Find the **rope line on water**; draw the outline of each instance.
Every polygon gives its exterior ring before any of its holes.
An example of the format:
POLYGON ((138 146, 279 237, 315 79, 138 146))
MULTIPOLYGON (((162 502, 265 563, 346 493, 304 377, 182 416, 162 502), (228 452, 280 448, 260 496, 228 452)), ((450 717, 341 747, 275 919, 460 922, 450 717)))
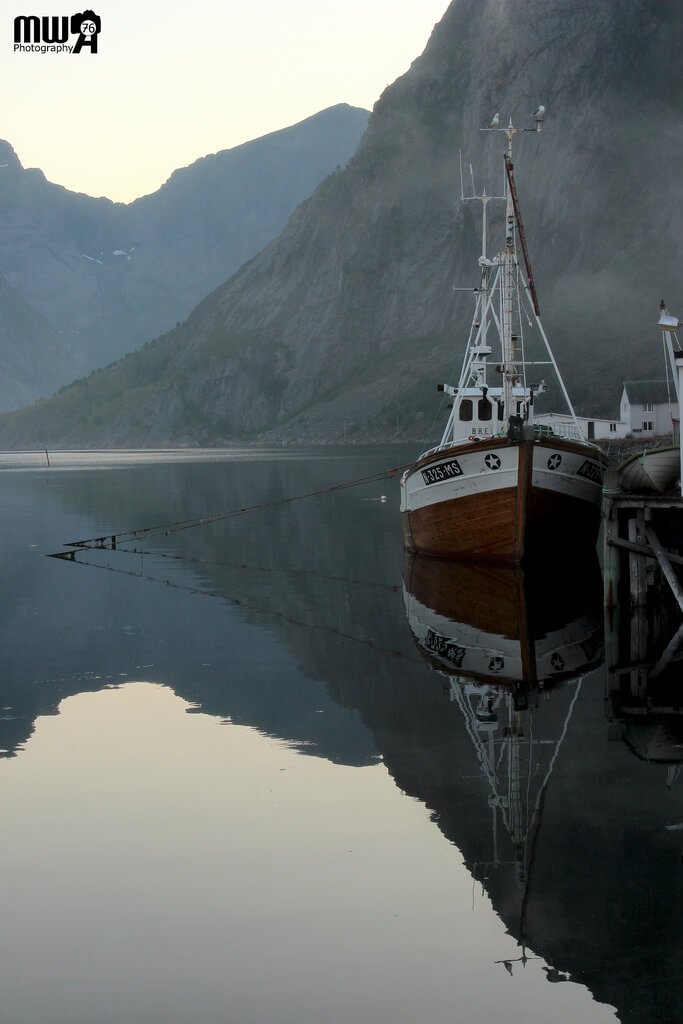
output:
MULTIPOLYGON (((311 576, 317 579, 395 592, 401 590, 399 585, 325 573, 316 569, 285 566, 266 566, 249 563, 202 558, 195 558, 166 551, 134 547, 119 549, 125 554, 164 559, 190 565, 217 567, 262 574, 277 574, 290 576, 311 576)), ((78 553, 72 551, 49 556, 67 558, 78 553)))
POLYGON ((337 484, 306 493, 277 500, 217 513, 211 513, 189 519, 85 539, 66 543, 65 547, 80 548, 116 549, 118 545, 128 543, 145 537, 164 536, 181 531, 258 511, 274 508, 298 501, 331 493, 336 491, 393 478, 399 472, 408 468, 412 463, 395 467, 351 481, 337 484))
MULTIPOLYGON (((359 637, 332 626, 302 621, 274 608, 267 609, 243 599, 232 598, 208 587, 194 586, 146 574, 142 570, 142 562, 139 571, 88 561, 86 550, 106 550, 138 555, 142 558, 146 555, 182 562, 188 561, 197 564, 222 564, 231 568, 252 569, 262 572, 274 571, 308 573, 317 576, 322 575, 314 570, 270 570, 264 566, 250 567, 242 563, 214 563, 199 559, 189 559, 166 552, 148 551, 142 548, 118 547, 138 540, 168 535, 181 531, 258 511, 275 508, 308 498, 321 496, 341 490, 390 479, 413 464, 409 463, 360 478, 277 500, 164 524, 70 542, 64 545, 68 550, 48 556, 74 562, 78 564, 140 579, 175 589, 205 596, 218 597, 231 605, 257 614, 275 616, 290 625, 306 629, 314 629, 418 665, 423 663, 413 656, 398 649, 385 648, 368 637, 359 637)), ((374 586, 397 593, 400 588, 394 585, 327 575, 327 579, 359 585, 374 586)))
POLYGON ((168 588, 207 597, 218 598, 231 606, 264 616, 274 617, 290 625, 308 630, 314 630, 331 635, 339 639, 359 644, 379 653, 389 655, 402 661, 424 667, 423 660, 397 648, 389 648, 377 643, 369 637, 359 637, 330 625, 297 619, 276 608, 266 608, 241 598, 232 598, 217 590, 190 585, 129 569, 125 569, 111 565, 88 561, 86 556, 82 559, 76 557, 82 553, 76 550, 49 556, 68 560, 78 565, 94 568, 159 584, 168 588))

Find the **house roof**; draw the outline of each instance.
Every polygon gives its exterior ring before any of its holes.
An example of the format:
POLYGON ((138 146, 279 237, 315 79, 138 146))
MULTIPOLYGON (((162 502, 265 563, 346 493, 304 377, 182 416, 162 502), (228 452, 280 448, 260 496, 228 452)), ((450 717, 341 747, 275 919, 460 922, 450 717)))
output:
POLYGON ((624 388, 631 404, 641 404, 648 402, 655 404, 676 403, 675 387, 671 381, 668 386, 666 380, 647 380, 645 381, 624 381, 624 388))

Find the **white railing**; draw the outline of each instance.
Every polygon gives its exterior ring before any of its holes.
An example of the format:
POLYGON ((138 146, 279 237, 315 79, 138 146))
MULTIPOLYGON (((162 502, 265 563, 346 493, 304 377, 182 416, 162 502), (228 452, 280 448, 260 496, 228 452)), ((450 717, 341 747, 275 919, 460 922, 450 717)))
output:
POLYGON ((583 434, 577 424, 571 421, 561 422, 554 421, 552 424, 538 423, 534 424, 535 433, 540 436, 557 437, 581 441, 585 439, 583 434))

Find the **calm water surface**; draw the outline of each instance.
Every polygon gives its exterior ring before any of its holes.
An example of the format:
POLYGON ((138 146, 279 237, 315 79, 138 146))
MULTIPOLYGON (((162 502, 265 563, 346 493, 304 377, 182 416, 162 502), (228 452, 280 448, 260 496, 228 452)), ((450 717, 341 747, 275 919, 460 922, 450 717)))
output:
POLYGON ((0 647, 0 811, 3 820, 0 1018, 4 1024, 191 1024, 482 1022, 675 1022, 683 1016, 680 970, 683 793, 676 719, 630 721, 604 669, 600 578, 591 560, 570 570, 545 566, 541 579, 402 560, 397 477, 119 545, 115 551, 81 550, 75 563, 45 557, 72 541, 279 501, 408 462, 412 451, 364 450, 50 455, 0 455, 3 584, 0 647))

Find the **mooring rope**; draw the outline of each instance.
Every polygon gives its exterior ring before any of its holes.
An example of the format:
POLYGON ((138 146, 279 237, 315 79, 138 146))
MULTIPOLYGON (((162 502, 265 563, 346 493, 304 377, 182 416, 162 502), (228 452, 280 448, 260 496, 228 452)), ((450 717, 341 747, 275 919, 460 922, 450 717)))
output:
POLYGON ((298 501, 331 493, 340 490, 393 478, 399 472, 409 467, 412 463, 392 468, 354 480, 332 485, 313 491, 277 500, 216 513, 207 514, 190 519, 120 532, 66 543, 65 547, 76 548, 94 548, 115 550, 119 545, 143 538, 162 536, 258 511, 274 508, 298 501))
MULTIPOLYGON (((246 571, 252 574, 277 574, 291 576, 310 576, 323 581, 398 592, 401 587, 397 584, 380 582, 322 572, 316 569, 287 566, 267 566, 250 563, 203 558, 196 558, 179 554, 173 554, 167 551, 134 547, 120 548, 122 553, 144 557, 157 558, 189 565, 217 567, 240 571, 246 571)), ((75 555, 79 552, 72 551, 49 557, 62 557, 75 555)))
MULTIPOLYGON (((47 557, 66 558, 78 565, 94 568, 162 585, 164 587, 205 597, 218 598, 230 606, 245 610, 251 613, 275 618, 292 626, 309 630, 315 630, 368 648, 378 653, 388 655, 407 663, 424 666, 423 660, 397 648, 386 647, 370 638, 354 635, 331 625, 298 619, 275 607, 264 607, 243 598, 232 598, 218 590, 203 586, 196 586, 129 569, 88 561, 85 552, 82 559, 76 557, 82 552, 72 551, 47 557)), ((398 587, 389 585, 393 593, 398 591, 398 587)))

